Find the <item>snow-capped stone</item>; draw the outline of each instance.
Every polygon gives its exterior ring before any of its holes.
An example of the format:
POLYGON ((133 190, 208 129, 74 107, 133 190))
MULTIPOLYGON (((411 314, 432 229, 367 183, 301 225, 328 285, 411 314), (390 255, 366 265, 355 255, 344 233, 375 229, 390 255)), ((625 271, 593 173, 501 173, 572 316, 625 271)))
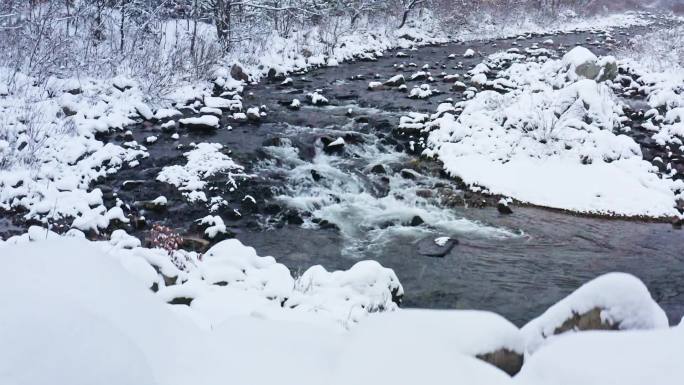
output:
POLYGON ((386 81, 384 83, 385 86, 391 87, 395 87, 405 83, 405 79, 403 75, 399 74, 392 77, 386 81))
POLYGON ((385 87, 383 87, 383 83, 375 81, 368 83, 368 89, 371 91, 376 91, 381 90, 385 87))
POLYGON ((631 275, 623 273, 611 273, 599 277, 585 284, 568 296, 551 307, 542 315, 526 324, 521 330, 526 340, 526 347, 529 352, 534 352, 554 336, 560 334, 585 330, 637 330, 667 328, 669 324, 665 313, 652 298, 646 286, 638 279, 631 275))
POLYGON ((219 118, 213 115, 202 115, 204 116, 188 118, 180 119, 179 122, 181 125, 190 129, 208 130, 213 129, 218 129, 220 121, 219 118))
POLYGON ((258 107, 250 107, 252 108, 248 108, 246 112, 246 116, 248 120, 258 122, 261 118, 260 111, 258 107))

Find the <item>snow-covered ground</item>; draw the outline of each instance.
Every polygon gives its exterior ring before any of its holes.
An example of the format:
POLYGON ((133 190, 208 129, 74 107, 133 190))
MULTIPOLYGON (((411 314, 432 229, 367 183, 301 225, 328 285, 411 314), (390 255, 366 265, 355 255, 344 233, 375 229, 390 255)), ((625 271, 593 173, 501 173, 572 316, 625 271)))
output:
MULTIPOLYGON (((444 163, 445 170, 475 188, 537 205, 579 212, 633 216, 668 217, 680 215, 675 208, 677 199, 681 198, 682 182, 671 179, 674 174, 659 175, 656 167, 643 159, 639 144, 623 133, 631 129, 625 123, 624 103, 617 98, 611 87, 619 69, 613 57, 598 58, 586 48, 576 47, 557 60, 547 58, 527 60, 514 49, 506 53, 495 54, 471 72, 473 83, 476 76, 484 76, 484 84, 491 90, 483 90, 470 99, 450 105, 442 105, 423 130, 430 131, 424 155, 436 157, 444 163), (514 61, 512 65, 495 75, 494 70, 506 61, 514 61)), ((649 101, 653 106, 668 105, 670 110, 657 137, 677 130, 679 97, 675 91, 678 77, 671 78, 664 73, 653 77, 672 79, 667 82, 654 82, 649 101)))
POLYGON ((587 284, 520 330, 494 313, 470 311, 399 310, 394 302, 403 290, 393 272, 373 262, 360 262, 349 270, 329 273, 320 267, 313 267, 297 278, 271 257, 261 257, 235 240, 222 241, 201 257, 194 253, 141 248, 140 241, 119 231, 109 241, 89 242, 77 230, 61 237, 43 228, 32 227, 27 234, 0 243, 4 276, 0 283, 2 316, 0 320, 0 382, 16 384, 68 383, 73 384, 219 384, 227 380, 235 384, 392 384, 403 382, 490 384, 556 384, 575 383, 604 384, 619 378, 621 384, 679 384, 684 373, 680 360, 684 343, 684 326, 669 328, 662 312, 640 280, 625 274, 608 274, 587 284), (596 322, 622 331, 578 331, 548 338, 573 327, 560 330, 555 325, 572 318, 576 329, 585 330, 587 323, 579 320, 596 310, 596 322), (516 370, 523 369, 513 378, 491 364, 517 363, 516 370), (508 360, 497 361, 495 352, 508 355, 508 360))

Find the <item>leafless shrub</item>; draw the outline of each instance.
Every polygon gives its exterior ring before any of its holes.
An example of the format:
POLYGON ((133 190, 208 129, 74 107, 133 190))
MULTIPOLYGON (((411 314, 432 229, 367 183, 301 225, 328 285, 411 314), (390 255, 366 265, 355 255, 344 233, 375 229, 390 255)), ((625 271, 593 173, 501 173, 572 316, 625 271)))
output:
POLYGON ((159 248, 167 251, 170 255, 181 247, 184 239, 179 234, 169 227, 158 224, 154 224, 151 228, 148 240, 149 246, 153 248, 159 248))
POLYGON ((677 67, 684 68, 684 42, 681 38, 684 33, 684 27, 677 26, 666 29, 635 37, 630 40, 626 46, 619 51, 620 56, 636 60, 649 67, 655 70, 663 70, 669 68, 677 67))

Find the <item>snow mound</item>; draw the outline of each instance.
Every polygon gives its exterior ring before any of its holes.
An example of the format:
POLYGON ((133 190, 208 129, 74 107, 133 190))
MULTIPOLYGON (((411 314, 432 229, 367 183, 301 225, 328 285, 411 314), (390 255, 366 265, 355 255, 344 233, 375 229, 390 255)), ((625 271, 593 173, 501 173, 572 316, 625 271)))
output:
POLYGON ((572 318, 584 315, 595 309, 600 310, 600 321, 609 327, 624 330, 668 328, 668 320, 665 313, 652 298, 646 286, 637 278, 631 275, 623 273, 610 273, 597 278, 583 285, 574 292, 548 309, 544 314, 526 324, 521 330, 526 339, 527 351, 533 352, 556 334, 564 331, 564 323, 572 318))
POLYGON ((357 322, 369 312, 388 311, 396 310, 404 292, 394 271, 383 267, 375 261, 362 261, 357 263, 348 270, 329 272, 319 265, 309 268, 296 281, 294 295, 286 302, 285 306, 307 311, 319 312, 335 319, 346 319, 351 323, 357 322))
POLYGON ((367 318, 352 331, 354 338, 365 339, 374 339, 378 341, 387 341, 395 339, 399 336, 408 344, 415 340, 421 340, 425 342, 436 342, 441 341, 460 353, 471 356, 476 356, 504 349, 521 354, 525 352, 524 339, 518 328, 507 320, 497 314, 485 311, 465 310, 429 310, 405 309, 400 312, 391 312, 378 314, 367 318))
POLYGON ((5 382, 30 384, 51 383, 87 384, 92 383, 120 384, 165 383, 157 374, 162 374, 166 359, 183 353, 179 346, 186 340, 182 325, 170 311, 117 263, 83 240, 56 239, 17 246, 9 246, 3 249, 3 268, 12 273, 0 281, 0 290, 15 295, 5 295, 0 301, 3 311, 0 332, 0 371, 5 382))
POLYGON ((681 363, 684 340, 684 328, 672 328, 663 330, 614 332, 589 332, 563 336, 544 347, 528 358, 521 372, 516 378, 517 383, 531 385, 544 385, 548 384, 561 385, 581 384, 596 385, 610 384, 639 385, 646 383, 662 385, 673 385, 680 384, 684 375, 684 367, 681 363))
POLYGON ((395 384, 400 383, 451 384, 455 383, 474 384, 507 384, 511 378, 499 369, 470 356, 475 352, 497 345, 494 338, 515 336, 508 341, 520 348, 520 341, 517 328, 491 313, 477 312, 454 312, 405 310, 397 313, 398 317, 372 316, 350 332, 333 373, 331 384, 395 384), (379 368, 391 368, 391 370, 379 370, 379 368))
MULTIPOLYGON (((67 235, 80 239, 95 251, 99 248, 120 263, 144 287, 152 289, 160 302, 172 304, 176 307, 188 305, 191 311, 183 310, 178 312, 201 328, 212 329, 234 316, 256 316, 266 319, 303 321, 336 330, 347 328, 363 319, 369 312, 396 311, 404 291, 394 272, 373 261, 361 261, 346 271, 327 272, 320 266, 312 267, 295 280, 287 267, 279 263, 272 257, 259 257, 255 250, 234 239, 225 240, 216 244, 203 255, 182 250, 170 253, 161 249, 140 248, 140 241, 121 230, 113 231, 111 241, 87 242, 81 232, 74 230, 67 235)), ((13 245, 63 240, 67 238, 34 225, 26 234, 0 242, 3 252, 13 245)), ((67 243, 54 250, 57 257, 69 252, 72 245, 67 243)))

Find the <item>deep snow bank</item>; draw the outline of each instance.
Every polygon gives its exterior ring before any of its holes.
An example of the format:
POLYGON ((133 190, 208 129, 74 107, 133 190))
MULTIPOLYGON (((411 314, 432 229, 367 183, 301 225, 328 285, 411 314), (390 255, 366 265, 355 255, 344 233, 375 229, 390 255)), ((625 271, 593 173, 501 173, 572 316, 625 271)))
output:
POLYGON ((10 238, 0 245, 10 256, 24 245, 36 243, 36 249, 48 239, 53 245, 45 244, 45 251, 58 257, 70 254, 75 245, 86 246, 97 259, 104 253, 111 259, 118 260, 124 268, 145 287, 154 291, 159 299, 195 321, 201 328, 210 329, 217 326, 230 317, 241 315, 261 314, 264 318, 286 319, 309 317, 301 313, 315 314, 310 320, 335 328, 345 328, 361 319, 370 312, 396 310, 404 291, 394 272, 373 261, 360 261, 347 271, 328 272, 322 266, 314 266, 295 279, 287 268, 272 257, 260 257, 253 248, 245 246, 237 240, 231 239, 219 242, 202 255, 182 250, 173 251, 170 255, 166 250, 142 248, 139 240, 118 229, 114 232, 110 241, 92 242, 85 240, 81 232, 73 230, 63 237, 40 227, 31 227, 26 234, 10 238), (67 243, 68 239, 77 239, 79 243, 67 243))
POLYGON ((569 333, 546 341, 539 350, 528 348, 537 341, 496 314, 486 312, 406 310, 378 312, 396 309, 388 300, 402 290, 391 271, 371 262, 361 263, 348 271, 329 273, 317 267, 295 280, 286 268, 269 257, 258 257, 254 250, 234 240, 219 243, 201 258, 194 253, 168 254, 163 250, 142 249, 138 240, 119 231, 107 242, 87 242, 74 230, 66 238, 36 227, 24 235, 0 243, 0 262, 5 273, 0 281, 2 316, 0 320, 0 382, 15 384, 67 383, 72 384, 220 384, 228 381, 235 384, 392 384, 410 382, 488 384, 530 384, 601 383, 624 377, 624 383, 639 383, 637 379, 648 378, 659 384, 678 384, 684 373, 678 360, 684 341, 683 329, 628 321, 662 313, 638 279, 620 274, 606 276, 588 284, 542 315, 540 319, 556 319, 595 305, 605 305, 608 319, 621 319, 625 329, 663 327, 649 332, 595 332, 569 333), (527 355, 521 374, 512 379, 496 367, 476 358, 501 349, 527 355), (191 298, 190 304, 168 304, 172 298, 191 298))

